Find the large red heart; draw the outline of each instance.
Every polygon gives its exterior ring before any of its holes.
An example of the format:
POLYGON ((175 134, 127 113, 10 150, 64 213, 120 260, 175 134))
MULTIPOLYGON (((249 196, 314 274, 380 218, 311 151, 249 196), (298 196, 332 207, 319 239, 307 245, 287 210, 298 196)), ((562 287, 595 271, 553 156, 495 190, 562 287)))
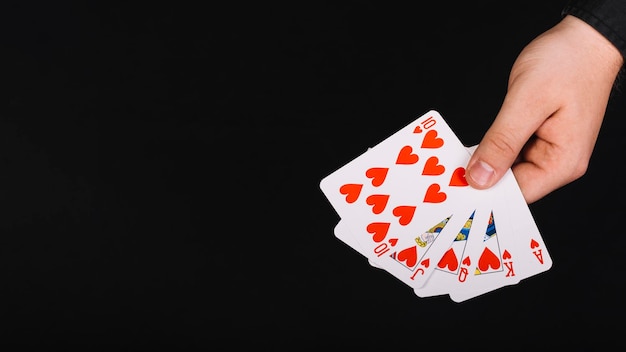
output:
POLYGON ((500 262, 498 258, 490 249, 486 247, 480 257, 478 263, 478 267, 481 272, 486 272, 489 268, 498 269, 500 266, 500 262))
POLYGON ((446 200, 447 197, 445 192, 440 192, 440 187, 438 184, 434 183, 429 186, 427 190, 424 198, 424 202, 431 203, 440 203, 446 200))
POLYGON ((440 175, 444 173, 446 168, 442 165, 438 164, 439 159, 435 156, 433 156, 428 159, 427 160, 424 166, 423 170, 422 175, 440 175))
POLYGON ((398 220, 401 225, 405 225, 409 224, 412 219, 415 212, 416 207, 414 206, 398 206, 393 209, 393 215, 399 218, 398 220))
POLYGON ((405 249, 399 252, 396 257, 398 261, 403 262, 405 262, 406 266, 410 268, 414 266, 416 266, 415 265, 417 261, 417 250, 416 246, 412 246, 405 249))
POLYGON ((449 271, 453 272, 457 270, 458 266, 458 260, 453 249, 454 248, 449 248, 443 256, 437 265, 439 268, 443 269, 447 267, 449 271))
POLYGON ((466 171, 464 167, 459 167, 453 171, 449 184, 451 186, 468 186, 468 183, 465 177, 466 171))
POLYGON ((436 130, 430 130, 425 134, 421 147, 424 148, 439 148, 444 145, 444 140, 441 138, 437 137, 438 134, 436 130))
POLYGON ((368 224, 366 229, 368 233, 373 234, 372 239, 377 243, 383 241, 386 236, 388 232, 390 225, 390 223, 380 222, 376 222, 368 224))
POLYGON ((384 181, 388 172, 389 169, 384 167, 375 167, 368 169, 366 172, 366 177, 370 178, 371 180, 372 185, 376 187, 381 185, 384 181))
POLYGON ((372 212, 375 214, 380 214, 385 208, 389 198, 389 195, 381 194, 374 194, 367 197, 366 202, 367 204, 372 206, 372 212))
POLYGON ((362 189, 363 184, 343 184, 345 185, 341 186, 339 190, 341 194, 345 195, 347 197, 345 198, 347 203, 351 203, 355 202, 358 198, 362 189))
POLYGON ((400 151, 397 157, 396 164, 416 164, 419 159, 418 155, 411 152, 413 151, 411 146, 404 146, 400 151))

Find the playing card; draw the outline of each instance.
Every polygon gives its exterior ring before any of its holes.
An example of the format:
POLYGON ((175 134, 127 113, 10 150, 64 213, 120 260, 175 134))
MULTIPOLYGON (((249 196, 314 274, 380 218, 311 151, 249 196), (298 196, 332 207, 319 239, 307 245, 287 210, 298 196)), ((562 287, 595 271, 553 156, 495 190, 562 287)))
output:
MULTIPOLYGON (((475 212, 471 222, 465 227, 471 227, 471 231, 466 229, 471 235, 465 236, 462 230, 455 242, 439 261, 438 268, 429 279, 425 286, 414 291, 421 297, 445 293, 447 292, 454 301, 460 302, 497 289, 504 286, 516 284, 523 279, 547 270, 551 267, 552 262, 533 217, 510 168, 503 178, 488 191, 498 194, 489 205, 475 212), (461 253, 462 248, 464 254, 462 257, 452 254, 461 253), (464 240, 463 248, 459 243, 459 238, 464 240)), ((476 146, 467 148, 471 155, 476 146)))
POLYGON ((469 155, 462 144, 437 111, 430 111, 326 177, 320 183, 321 189, 369 260, 412 287, 420 288, 434 269, 434 264, 448 247, 452 240, 471 214, 476 204, 484 204, 489 194, 469 187, 464 177, 469 155))
MULTIPOLYGON (((417 295, 422 297, 447 294, 454 284, 453 280, 458 280, 463 281, 467 274, 467 268, 461 269, 462 262, 465 258, 466 263, 468 259, 465 249, 474 214, 473 212, 453 240, 452 244, 439 261, 431 277, 423 287, 415 290, 417 295)), ((334 230, 335 236, 342 241, 367 258, 367 255, 364 250, 343 221, 339 221, 334 230)), ((378 266, 375 262, 368 258, 368 263, 372 266, 378 268, 378 266)))
POLYGON ((459 302, 472 298, 508 285, 518 284, 521 280, 548 270, 552 265, 552 260, 548 252, 539 230, 527 204, 524 199, 511 170, 509 170, 496 187, 502 188, 502 197, 494 203, 493 209, 489 215, 488 225, 482 236, 470 239, 468 243, 468 250, 472 265, 467 267, 469 274, 465 284, 452 286, 450 296, 452 300, 459 302))
POLYGON ((475 232, 478 226, 474 226, 474 218, 476 214, 476 210, 474 210, 453 239, 448 248, 439 259, 432 274, 427 280, 425 285, 414 290, 419 297, 424 297, 445 294, 449 293, 453 288, 457 282, 464 282, 468 274, 467 268, 469 257, 467 250, 467 246, 469 235, 476 236, 475 232))

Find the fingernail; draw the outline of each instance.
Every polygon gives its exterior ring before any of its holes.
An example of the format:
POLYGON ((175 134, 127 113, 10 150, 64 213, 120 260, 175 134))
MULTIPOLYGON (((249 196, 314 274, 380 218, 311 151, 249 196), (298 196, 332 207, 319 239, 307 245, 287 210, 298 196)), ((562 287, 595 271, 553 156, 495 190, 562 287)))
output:
POLYGON ((491 166, 484 162, 479 159, 471 168, 469 171, 469 175, 477 184, 481 186, 488 186, 495 175, 494 169, 491 166))

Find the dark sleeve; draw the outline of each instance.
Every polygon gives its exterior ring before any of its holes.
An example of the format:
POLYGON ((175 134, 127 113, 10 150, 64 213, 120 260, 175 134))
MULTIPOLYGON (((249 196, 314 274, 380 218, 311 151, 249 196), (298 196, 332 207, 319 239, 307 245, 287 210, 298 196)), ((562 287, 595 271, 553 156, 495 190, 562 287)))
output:
POLYGON ((626 58, 626 0, 569 0, 562 11, 562 15, 572 15, 581 19, 593 27, 607 38, 621 53, 624 58, 626 58))

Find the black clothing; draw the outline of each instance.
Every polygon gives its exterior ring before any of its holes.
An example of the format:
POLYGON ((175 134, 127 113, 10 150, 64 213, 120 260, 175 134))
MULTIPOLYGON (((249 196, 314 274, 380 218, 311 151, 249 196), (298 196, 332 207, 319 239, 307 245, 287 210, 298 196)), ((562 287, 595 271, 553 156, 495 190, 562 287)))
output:
POLYGON ((626 57, 626 1, 622 0, 570 0, 563 10, 561 15, 572 15, 581 19, 593 27, 607 38, 621 53, 623 57, 626 57))

